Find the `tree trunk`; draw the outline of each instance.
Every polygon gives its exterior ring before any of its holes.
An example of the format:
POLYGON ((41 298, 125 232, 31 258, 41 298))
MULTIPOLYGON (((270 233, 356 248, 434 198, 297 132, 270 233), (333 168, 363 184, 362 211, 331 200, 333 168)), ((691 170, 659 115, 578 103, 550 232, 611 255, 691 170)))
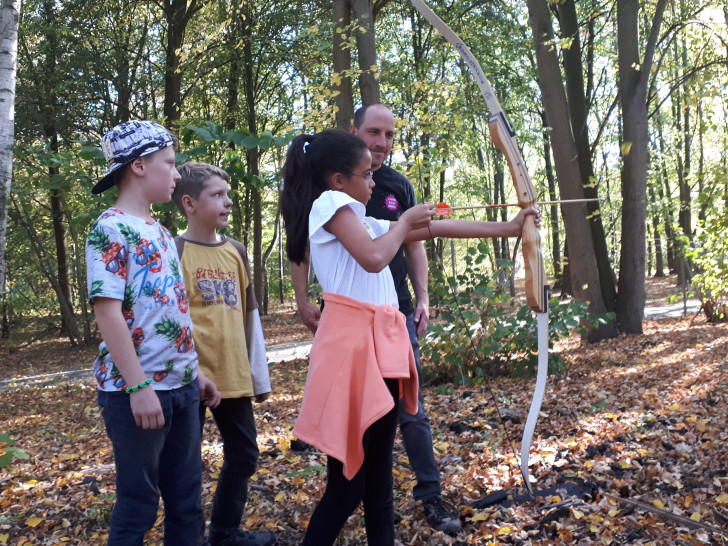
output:
MULTIPOLYGON (((584 194, 586 198, 597 198, 598 194, 592 158, 588 128, 588 107, 584 84, 581 42, 579 38, 580 33, 574 0, 567 0, 558 6, 561 37, 571 39, 571 46, 562 50, 570 120, 575 143, 584 194)), ((614 311, 616 300, 616 289, 601 215, 599 201, 594 201, 586 205, 604 302, 608 311, 614 311)))
MULTIPOLYGON (((62 188, 52 188, 50 192, 51 215, 56 253, 57 278, 60 290, 69 308, 73 311, 73 302, 71 290, 69 259, 65 213, 66 208, 62 188)), ((55 131, 55 122, 45 128, 50 140, 50 151, 58 154, 58 137, 55 131)), ((48 167, 48 178, 51 180, 59 174, 59 169, 55 167, 48 167)), ((65 334, 70 330, 65 317, 62 321, 62 333, 65 334)))
MULTIPOLYGON (((661 235, 660 230, 660 210, 655 210, 651 216, 653 234, 655 263, 655 272, 654 277, 660 278, 665 276, 664 269, 664 260, 661 235)), ((649 186, 649 195, 651 203, 657 203, 656 196, 652 185, 649 186)))
MULTIPOLYGON (((244 0, 243 5, 243 23, 242 28, 243 50, 243 87, 245 94, 247 129, 251 134, 258 135, 256 104, 256 94, 253 49, 252 43, 253 37, 253 10, 250 0, 244 0)), ((263 291, 262 230, 262 198, 260 190, 255 184, 250 186, 252 205, 253 233, 252 259, 253 265, 253 282, 255 294, 259 304, 265 308, 267 304, 267 298, 263 291)), ((260 175, 259 154, 259 148, 255 147, 247 150, 246 154, 247 164, 247 172, 253 180, 258 180, 260 175)))
POLYGON ((671 199, 668 197, 672 194, 669 184, 669 177, 665 159, 667 156, 666 145, 663 132, 662 119, 657 111, 655 116, 658 134, 659 153, 658 178, 657 193, 659 201, 663 206, 662 209, 663 222, 667 243, 667 263, 668 271, 677 271, 677 261, 676 240, 674 228, 674 213, 671 199))
POLYGON ((21 0, 5 0, 0 7, 0 304, 6 306, 5 289, 7 266, 6 254, 7 236, 8 204, 12 179, 13 148, 14 140, 14 113, 17 59, 18 24, 21 6, 21 0))
POLYGON ((36 254, 40 268, 54 291, 59 302, 63 322, 67 325, 67 333, 71 346, 83 346, 83 342, 77 327, 74 314, 69 304, 62 291, 61 286, 51 264, 52 260, 38 235, 32 222, 25 214, 21 206, 13 199, 13 204, 18 216, 20 222, 27 231, 30 244, 36 254))
MULTIPOLYGON (((227 63, 228 68, 227 91, 227 99, 225 119, 225 128, 229 131, 234 131, 240 119, 239 92, 242 68, 239 55, 233 50, 232 54, 227 63)), ((230 178, 231 199, 233 203, 231 212, 232 218, 231 227, 233 238, 243 242, 243 230, 244 226, 243 215, 243 194, 240 180, 235 176, 230 178)), ((243 39, 241 29, 243 17, 237 4, 230 4, 233 10, 231 28, 231 49, 238 40, 243 39)), ((235 144, 230 142, 230 148, 235 149, 235 144)))
POLYGON ((179 129, 179 122, 181 114, 181 104, 182 100, 181 87, 183 76, 180 64, 180 54, 184 39, 187 26, 193 15, 203 7, 205 1, 191 0, 188 5, 188 0, 163 0, 161 4, 164 12, 167 26, 167 38, 165 46, 164 97, 163 115, 165 125, 175 131, 179 129))
POLYGON ((338 85, 336 91, 340 91, 335 98, 336 114, 335 112, 336 127, 341 130, 348 131, 354 115, 352 82, 350 77, 351 69, 351 53, 342 37, 345 29, 349 28, 351 21, 351 12, 349 0, 334 0, 332 8, 332 18, 334 29, 332 40, 333 52, 333 75, 338 78, 338 85))
POLYGON ((367 105, 380 102, 380 94, 378 76, 374 18, 372 12, 371 0, 352 0, 352 8, 358 24, 356 34, 357 42, 358 62, 360 71, 359 82, 362 104, 367 105))
POLYGON ((622 194, 622 232, 619 275, 619 289, 616 309, 618 323, 624 332, 641 334, 645 300, 645 239, 647 158, 648 140, 647 111, 647 90, 659 29, 667 0, 658 0, 647 45, 644 54, 640 55, 639 38, 639 4, 637 0, 617 0, 617 31, 619 72, 619 89, 623 123, 623 164, 621 172, 622 194))
MULTIPOLYGON (((685 255, 685 245, 691 245, 693 239, 691 190, 689 178, 691 170, 691 125, 689 91, 687 83, 683 83, 677 95, 678 99, 674 112, 677 136, 676 156, 679 193, 679 207, 678 220, 681 232, 688 241, 679 245, 677 287, 686 287, 690 282, 690 278, 687 274, 691 269, 688 259, 685 255)), ((675 40, 674 44, 676 65, 684 70, 688 68, 687 51, 686 43, 678 44, 679 40, 675 40)), ((683 17, 685 11, 681 3, 680 17, 683 17)), ((681 73, 680 68, 675 71, 681 73)))
MULTIPOLYGON (((56 279, 62 297, 60 303, 62 309, 65 303, 73 313, 69 274, 69 262, 67 242, 67 233, 65 221, 63 191, 61 187, 53 187, 53 181, 60 172, 58 167, 50 166, 47 171, 50 188, 50 197, 51 217, 56 253, 56 279)), ((43 88, 41 100, 43 105, 41 119, 42 129, 46 137, 50 152, 57 155, 59 151, 58 132, 58 125, 59 101, 56 89, 50 80, 43 88)), ((45 0, 42 6, 44 21, 47 25, 46 44, 46 53, 43 64, 46 74, 56 74, 58 70, 59 46, 57 33, 53 29, 59 24, 53 1, 45 0)), ((62 320, 61 330, 63 334, 69 333, 71 327, 65 314, 61 312, 62 320)))
MULTIPOLYGON (((554 273, 554 287, 560 287, 562 282, 562 269, 561 248, 559 232, 559 212, 558 205, 554 204, 549 206, 550 212, 550 223, 552 250, 552 265, 554 273)), ((545 112, 541 111, 541 117, 544 128, 543 135, 543 149, 545 165, 545 170, 547 178, 549 194, 549 200, 556 201, 558 198, 556 191, 556 183, 552 161, 552 154, 549 135, 548 125, 546 119, 545 112)))
MULTIPOLYGON (((547 0, 527 0, 538 70, 540 87, 547 120, 550 127, 556 173, 562 199, 583 199, 583 190, 575 143, 569 120, 566 98, 556 53, 552 46, 554 38, 547 0)), ((583 204, 562 205, 562 215, 565 225, 574 297, 589 304, 589 312, 603 314, 607 309, 600 286, 599 273, 586 208, 583 204)), ((589 342, 615 337, 618 332, 615 322, 611 321, 589 331, 587 338, 589 342)))
POLYGON ((281 213, 280 212, 280 204, 279 206, 276 215, 274 226, 273 236, 268 246, 264 252, 262 260, 264 266, 262 271, 264 276, 263 289, 265 296, 264 306, 260 314, 268 314, 268 307, 270 292, 268 269, 266 265, 271 254, 275 247, 279 231, 281 213))

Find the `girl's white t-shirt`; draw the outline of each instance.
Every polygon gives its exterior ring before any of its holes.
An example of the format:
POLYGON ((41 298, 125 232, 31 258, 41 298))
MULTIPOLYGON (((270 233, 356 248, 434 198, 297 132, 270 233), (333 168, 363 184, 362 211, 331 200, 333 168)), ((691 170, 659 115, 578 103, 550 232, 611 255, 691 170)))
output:
POLYGON ((363 223, 372 239, 389 232, 390 220, 380 220, 365 216, 365 206, 342 191, 329 190, 323 193, 313 204, 309 217, 310 256, 318 280, 324 292, 330 292, 350 297, 357 300, 377 305, 384 304, 398 307, 398 299, 389 266, 377 273, 369 273, 355 260, 333 234, 325 230, 323 226, 329 221, 340 208, 348 206, 363 223))

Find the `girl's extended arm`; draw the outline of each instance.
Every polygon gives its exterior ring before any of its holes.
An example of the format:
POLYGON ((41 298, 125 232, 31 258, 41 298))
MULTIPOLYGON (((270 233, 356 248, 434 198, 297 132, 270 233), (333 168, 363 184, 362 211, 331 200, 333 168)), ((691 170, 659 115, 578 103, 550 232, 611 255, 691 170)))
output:
POLYGON ((344 247, 367 272, 376 273, 385 268, 391 261, 410 231, 414 229, 424 228, 425 234, 435 209, 433 203, 426 203, 408 209, 397 222, 391 222, 390 230, 382 236, 372 239, 361 221, 349 207, 343 207, 339 209, 324 227, 338 239, 344 247))
POLYGON ((540 224, 540 212, 532 206, 521 210, 517 216, 508 222, 497 222, 445 219, 434 221, 430 224, 429 228, 413 229, 406 235, 404 242, 428 240, 434 237, 461 238, 487 238, 516 237, 521 235, 524 220, 526 216, 532 214, 536 216, 536 226, 540 224))

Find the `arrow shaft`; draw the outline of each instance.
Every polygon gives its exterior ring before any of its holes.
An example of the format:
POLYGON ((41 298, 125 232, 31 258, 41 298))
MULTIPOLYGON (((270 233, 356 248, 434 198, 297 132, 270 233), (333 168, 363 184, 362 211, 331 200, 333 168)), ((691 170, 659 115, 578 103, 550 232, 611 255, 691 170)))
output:
MULTIPOLYGON (((498 208, 515 207, 519 207, 519 203, 510 203, 506 204, 495 204, 473 205, 442 208, 439 210, 450 211, 458 210, 479 209, 498 208)), ((556 200, 536 202, 537 205, 566 204, 564 203, 581 203, 599 201, 604 200, 601 198, 586 198, 584 199, 556 200)))

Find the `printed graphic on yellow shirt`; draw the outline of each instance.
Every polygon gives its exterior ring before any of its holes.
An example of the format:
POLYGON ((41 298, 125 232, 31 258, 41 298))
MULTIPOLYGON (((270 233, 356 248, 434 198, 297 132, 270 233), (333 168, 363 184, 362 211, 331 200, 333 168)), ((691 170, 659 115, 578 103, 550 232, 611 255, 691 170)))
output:
POLYGON ((214 305, 226 305, 234 308, 239 305, 240 299, 238 289, 237 271, 225 271, 218 269, 213 269, 197 268, 195 282, 200 293, 203 307, 214 305))

